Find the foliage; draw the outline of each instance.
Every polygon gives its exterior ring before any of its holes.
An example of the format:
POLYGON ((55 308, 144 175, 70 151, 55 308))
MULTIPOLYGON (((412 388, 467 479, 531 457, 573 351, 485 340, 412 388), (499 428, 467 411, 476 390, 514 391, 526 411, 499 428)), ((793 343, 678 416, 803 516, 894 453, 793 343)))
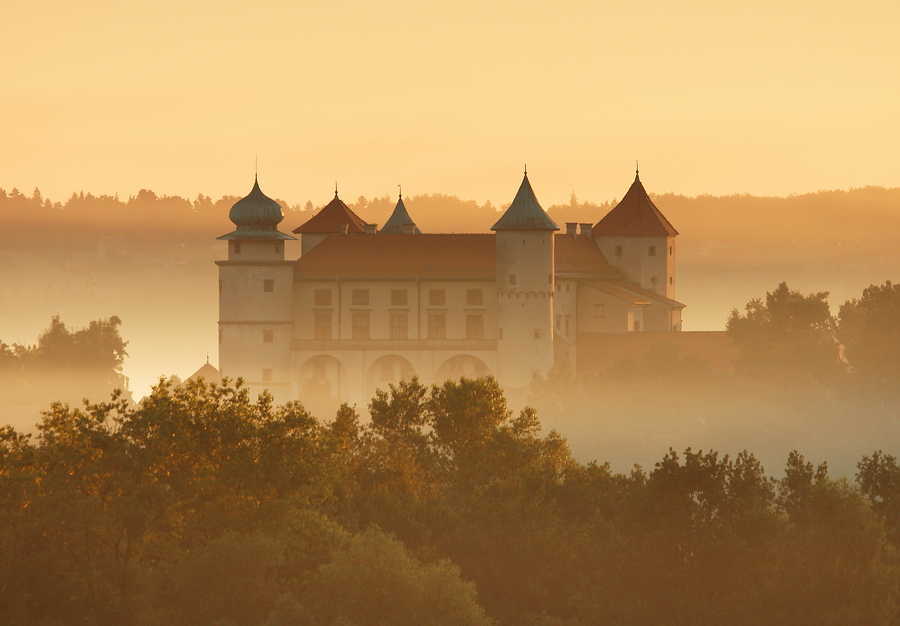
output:
POLYGON ((844 353, 855 373, 873 384, 878 393, 896 393, 900 385, 900 285, 888 281, 883 285, 872 285, 866 288, 859 299, 851 299, 840 307, 837 326, 837 335, 844 347, 844 353))
POLYGON ((119 333, 120 320, 117 316, 91 321, 87 327, 70 331, 58 316, 54 316, 48 328, 39 335, 37 344, 29 346, 15 344, 8 346, 0 341, 0 370, 5 380, 0 396, 0 401, 7 404, 44 404, 47 398, 64 399, 68 401, 77 401, 84 397, 108 396, 113 390, 127 388, 127 380, 122 373, 127 344, 119 333))
POLYGON ((370 405, 371 420, 363 424, 352 407, 342 406, 332 422, 316 421, 299 402, 276 407, 265 394, 253 402, 242 385, 162 382, 136 407, 115 393, 108 402, 73 408, 58 403, 46 411, 36 439, 0 429, 0 620, 5 623, 266 624, 546 624, 897 623, 900 586, 896 531, 900 484, 896 459, 879 452, 859 463, 859 489, 791 453, 783 479, 775 481, 748 451, 732 459, 712 451, 669 451, 648 474, 638 467, 628 475, 614 474, 606 464, 581 464, 571 459, 566 441, 556 432, 543 433, 537 414, 529 408, 513 417, 494 379, 463 379, 427 389, 414 379, 378 393, 370 405))
POLYGON ((742 372, 753 376, 771 378, 785 377, 792 378, 809 375, 820 380, 830 380, 840 373, 842 366, 838 345, 833 336, 834 323, 827 300, 828 292, 805 295, 788 287, 784 281, 772 292, 767 292, 765 301, 753 298, 746 306, 743 314, 734 308, 726 326, 727 332, 741 353, 735 365, 742 372))

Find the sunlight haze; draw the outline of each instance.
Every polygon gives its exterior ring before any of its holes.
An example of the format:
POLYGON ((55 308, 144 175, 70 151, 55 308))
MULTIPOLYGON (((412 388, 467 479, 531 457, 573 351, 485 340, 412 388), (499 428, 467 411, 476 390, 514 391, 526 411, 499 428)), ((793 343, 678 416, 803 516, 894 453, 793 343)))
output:
POLYGON ((61 200, 78 190, 129 196, 142 188, 184 197, 246 193, 256 154, 267 191, 294 203, 324 201, 336 178, 349 198, 393 193, 400 182, 412 193, 448 193, 480 201, 509 202, 525 160, 542 203, 564 202, 573 190, 583 199, 606 200, 622 196, 638 158, 651 192, 778 195, 873 185, 900 186, 897 164, 900 142, 897 26, 900 6, 893 2, 768 2, 745 4, 713 2, 561 3, 514 2, 426 4, 416 2, 232 3, 162 1, 155 3, 73 2, 15 3, 5 7, 2 161, 3 185, 61 200))

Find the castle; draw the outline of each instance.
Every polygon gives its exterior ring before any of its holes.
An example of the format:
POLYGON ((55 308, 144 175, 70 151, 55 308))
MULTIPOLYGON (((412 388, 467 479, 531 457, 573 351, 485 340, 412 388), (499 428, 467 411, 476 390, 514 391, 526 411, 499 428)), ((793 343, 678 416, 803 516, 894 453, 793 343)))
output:
POLYGON ((250 194, 236 203, 228 214, 236 229, 218 239, 228 241, 227 260, 219 261, 219 361, 222 376, 242 377, 253 393, 267 388, 278 401, 316 396, 365 405, 376 389, 416 375, 426 385, 464 376, 494 375, 504 388, 521 388, 556 365, 576 369, 579 344, 603 334, 680 332, 682 304, 675 299, 675 229, 652 202, 637 175, 620 203, 596 223, 566 223, 564 233, 539 204, 526 174, 510 206, 491 228, 492 234, 421 234, 400 196, 393 214, 380 230, 357 216, 338 196, 293 232, 300 238, 301 257, 285 260, 285 241, 296 239, 277 230, 284 216, 280 205, 262 193, 257 180, 250 194))

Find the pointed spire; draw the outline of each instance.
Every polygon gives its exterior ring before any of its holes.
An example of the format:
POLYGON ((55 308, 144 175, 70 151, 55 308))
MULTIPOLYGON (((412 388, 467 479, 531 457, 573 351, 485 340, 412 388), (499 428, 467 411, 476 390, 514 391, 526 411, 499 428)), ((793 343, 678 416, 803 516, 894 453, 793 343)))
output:
POLYGON ((636 173, 635 182, 640 182, 639 177, 639 169, 638 160, 636 160, 636 173))
POLYGON ((339 182, 335 181, 335 199, 339 198, 338 197, 338 183, 339 182))
POLYGON ((381 234, 422 234, 409 214, 402 199, 402 189, 399 184, 400 191, 398 201, 392 214, 379 232, 381 234))
POLYGON ((559 228, 541 207, 530 184, 526 171, 525 176, 513 201, 501 218, 492 226, 490 230, 559 230, 559 228))

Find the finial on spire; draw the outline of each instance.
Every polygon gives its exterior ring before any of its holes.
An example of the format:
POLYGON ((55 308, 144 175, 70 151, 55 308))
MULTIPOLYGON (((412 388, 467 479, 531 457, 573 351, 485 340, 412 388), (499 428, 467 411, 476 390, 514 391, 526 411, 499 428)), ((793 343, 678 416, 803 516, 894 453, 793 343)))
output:
POLYGON ((524 175, 527 176, 527 161, 525 162, 524 171, 524 175))
POLYGON ((206 359, 206 363, 209 364, 209 352, 207 351, 206 359))
POLYGON ((402 199, 402 185, 400 184, 398 184, 398 190, 399 199, 403 200, 402 199))
POLYGON ((255 156, 255 181, 258 182, 258 153, 256 153, 255 156))
POLYGON ((339 182, 335 181, 335 198, 338 198, 338 183, 339 182))
POLYGON ((638 160, 636 160, 636 174, 639 174, 639 167, 638 160))

